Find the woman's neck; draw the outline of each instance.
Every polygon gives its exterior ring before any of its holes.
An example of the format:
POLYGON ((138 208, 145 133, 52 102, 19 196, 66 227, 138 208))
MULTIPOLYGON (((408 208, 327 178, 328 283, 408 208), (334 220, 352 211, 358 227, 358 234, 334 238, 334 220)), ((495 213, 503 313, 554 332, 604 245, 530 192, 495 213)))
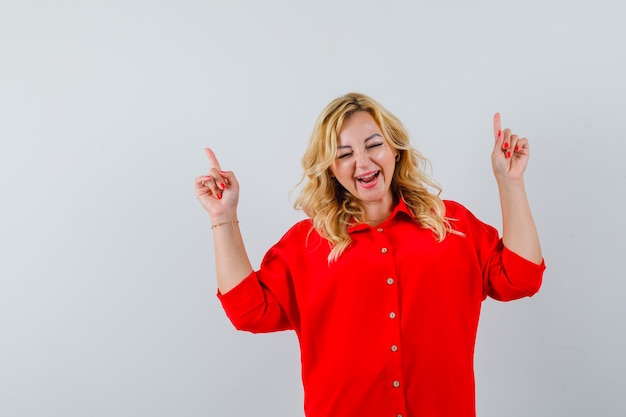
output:
POLYGON ((372 226, 375 226, 385 221, 390 215, 393 209, 394 205, 394 200, 391 196, 387 201, 381 201, 364 205, 365 215, 365 223, 366 223, 372 226))

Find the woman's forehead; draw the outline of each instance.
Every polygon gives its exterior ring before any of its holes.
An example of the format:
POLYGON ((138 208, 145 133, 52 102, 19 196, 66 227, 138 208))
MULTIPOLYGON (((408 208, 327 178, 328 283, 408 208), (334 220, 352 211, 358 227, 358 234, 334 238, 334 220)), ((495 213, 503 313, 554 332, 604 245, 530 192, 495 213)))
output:
POLYGON ((382 132, 380 127, 372 115, 368 112, 361 111, 351 115, 349 118, 345 119, 343 124, 339 132, 338 137, 339 141, 349 140, 350 141, 365 141, 373 135, 377 134, 382 136, 382 132))

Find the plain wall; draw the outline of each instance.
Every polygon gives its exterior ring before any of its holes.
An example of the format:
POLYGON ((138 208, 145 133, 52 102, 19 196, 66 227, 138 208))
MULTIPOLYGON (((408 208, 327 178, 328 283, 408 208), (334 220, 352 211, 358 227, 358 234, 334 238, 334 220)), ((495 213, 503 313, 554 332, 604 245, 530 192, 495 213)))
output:
POLYGON ((444 187, 443 197, 460 201, 486 222, 500 228, 499 200, 490 165, 493 112, 500 111, 505 125, 529 138, 532 155, 525 179, 548 267, 540 294, 513 303, 484 302, 476 350, 477 408, 481 417, 617 416, 626 414, 626 333, 625 272, 626 150, 626 7, 622 1, 471 1, 211 1, 135 0, 35 2, 2 0, 0 7, 0 416, 13 417, 303 416, 298 345, 293 332, 259 335, 235 332, 217 301, 210 219, 194 198, 193 179, 210 168, 202 148, 212 146, 225 169, 234 170, 241 184, 239 218, 252 262, 257 267, 265 251, 303 214, 293 210, 290 191, 301 177, 300 160, 316 117, 330 100, 352 90, 372 95, 403 120, 417 146, 433 163, 432 175, 444 187))

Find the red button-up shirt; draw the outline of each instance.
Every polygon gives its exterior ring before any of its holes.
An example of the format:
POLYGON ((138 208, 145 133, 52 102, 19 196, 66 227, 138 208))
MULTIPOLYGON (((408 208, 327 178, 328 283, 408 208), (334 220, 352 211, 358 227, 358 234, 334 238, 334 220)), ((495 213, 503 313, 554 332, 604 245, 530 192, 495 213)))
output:
POLYGON ((538 291, 545 266, 527 261, 504 247, 496 229, 480 221, 459 203, 445 201, 446 216, 453 219, 453 228, 464 235, 448 234, 442 242, 437 242, 432 232, 419 226, 403 202, 399 203, 388 220, 376 227, 361 225, 348 229, 353 242, 337 261, 329 264, 330 245, 313 228, 310 219, 297 223, 266 254, 259 269, 226 294, 217 293, 226 312, 236 328, 253 332, 266 332, 294 329, 300 342, 306 417, 475 417, 475 395, 473 365, 474 348, 481 303, 488 296, 501 300, 509 300, 532 295, 538 291))

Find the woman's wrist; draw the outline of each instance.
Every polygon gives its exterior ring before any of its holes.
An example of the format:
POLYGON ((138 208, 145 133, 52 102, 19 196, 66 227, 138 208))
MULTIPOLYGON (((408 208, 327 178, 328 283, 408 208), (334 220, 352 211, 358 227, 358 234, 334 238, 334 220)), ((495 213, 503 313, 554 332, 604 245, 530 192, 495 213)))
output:
POLYGON ((210 215, 211 224, 214 225, 220 223, 226 223, 231 222, 239 220, 238 219, 237 211, 235 210, 231 212, 222 212, 218 214, 213 214, 209 213, 210 215))
POLYGON ((234 226, 240 223, 239 222, 238 220, 232 220, 230 221, 226 221, 222 222, 212 223, 211 229, 215 229, 219 227, 226 226, 234 226))

